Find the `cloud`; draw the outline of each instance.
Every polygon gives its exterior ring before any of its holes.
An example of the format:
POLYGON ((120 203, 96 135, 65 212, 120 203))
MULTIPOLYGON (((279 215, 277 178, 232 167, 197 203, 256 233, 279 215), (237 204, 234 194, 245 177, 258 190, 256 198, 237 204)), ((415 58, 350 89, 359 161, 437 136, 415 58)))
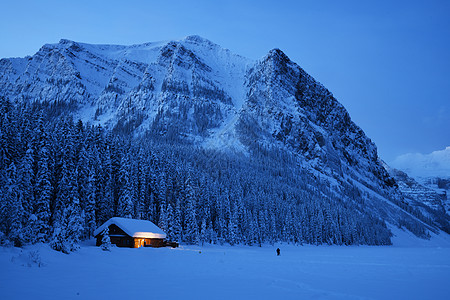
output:
POLYGON ((414 153, 409 153, 398 156, 391 164, 392 167, 399 169, 405 172, 414 177, 443 177, 450 178, 450 146, 448 146, 443 150, 434 151, 428 154, 414 153))

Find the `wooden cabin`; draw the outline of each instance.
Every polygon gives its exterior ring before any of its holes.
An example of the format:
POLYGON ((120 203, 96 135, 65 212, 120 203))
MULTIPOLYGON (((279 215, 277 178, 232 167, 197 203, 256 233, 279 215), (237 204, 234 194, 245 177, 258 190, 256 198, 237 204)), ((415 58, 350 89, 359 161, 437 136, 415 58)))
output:
POLYGON ((152 222, 145 220, 139 220, 117 217, 113 217, 95 230, 94 235, 97 240, 95 245, 100 246, 102 243, 102 234, 107 226, 109 230, 109 236, 112 244, 114 244, 119 247, 139 248, 140 247, 163 247, 167 245, 172 246, 172 244, 165 241, 166 235, 163 231, 152 222))

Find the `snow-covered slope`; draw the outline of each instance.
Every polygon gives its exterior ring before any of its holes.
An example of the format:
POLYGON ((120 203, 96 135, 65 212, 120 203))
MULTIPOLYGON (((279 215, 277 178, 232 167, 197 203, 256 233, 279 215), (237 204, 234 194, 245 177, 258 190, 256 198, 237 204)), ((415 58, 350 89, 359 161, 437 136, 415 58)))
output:
POLYGON ((14 102, 49 102, 57 105, 70 107, 70 113, 86 122, 103 124, 118 131, 135 134, 146 133, 172 140, 181 140, 203 147, 221 150, 231 150, 252 155, 271 148, 286 151, 301 159, 301 166, 316 177, 318 182, 331 186, 335 193, 372 210, 374 215, 398 226, 407 218, 413 219, 394 180, 379 162, 376 146, 351 119, 348 113, 330 92, 278 49, 272 50, 260 60, 254 61, 235 54, 201 37, 189 36, 181 40, 129 46, 107 45, 93 45, 62 40, 57 44, 45 45, 32 57, 0 60, 0 95, 14 102))
POLYGON ((430 199, 435 205, 437 202, 432 200, 438 198, 439 198, 440 205, 445 208, 446 213, 450 212, 450 147, 447 147, 443 150, 439 150, 428 154, 414 153, 410 153, 399 156, 391 163, 392 166, 406 173, 413 178, 413 181, 417 182, 424 189, 429 191, 425 193, 431 196, 424 202, 429 202, 430 199))
POLYGON ((108 123, 110 127, 118 126, 145 131, 149 129, 161 135, 175 134, 202 143, 205 147, 233 148, 244 151, 256 141, 262 144, 281 144, 306 157, 313 164, 340 174, 344 165, 351 166, 357 178, 360 172, 383 181, 388 180, 384 171, 377 163, 376 147, 352 121, 344 108, 334 98, 331 93, 293 62, 280 50, 274 49, 259 61, 249 60, 198 36, 189 36, 181 40, 129 46, 105 45, 93 45, 61 40, 58 44, 44 45, 34 56, 21 59, 1 59, 0 64, 0 95, 15 101, 45 101, 77 105, 78 109, 75 115, 85 121, 108 123))
POLYGON ((113 127, 121 116, 143 110, 146 117, 153 121, 158 110, 172 110, 187 98, 195 101, 190 103, 191 108, 208 107, 212 114, 220 110, 221 114, 231 114, 242 105, 245 96, 242 86, 247 65, 250 61, 197 36, 191 36, 179 41, 160 42, 129 46, 103 45, 92 45, 63 40, 57 44, 45 45, 34 55, 26 58, 2 59, 0 63, 0 93, 11 100, 24 101, 74 102, 84 108, 82 118, 86 121, 98 118, 104 122, 111 121, 113 127), (239 82, 241 86, 235 84, 239 82))
POLYGON ((416 208, 429 218, 436 224, 447 231, 450 231, 450 217, 448 214, 449 205, 447 197, 447 193, 444 189, 440 189, 436 187, 433 187, 431 183, 420 183, 404 172, 394 168, 392 168, 385 164, 385 167, 393 178, 395 179, 401 191, 405 196, 405 200, 410 205, 416 208))

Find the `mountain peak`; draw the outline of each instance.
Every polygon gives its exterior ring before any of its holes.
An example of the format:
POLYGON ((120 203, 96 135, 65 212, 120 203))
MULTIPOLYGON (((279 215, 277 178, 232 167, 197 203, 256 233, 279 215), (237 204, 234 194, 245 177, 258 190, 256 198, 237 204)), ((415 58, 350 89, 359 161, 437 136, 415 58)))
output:
POLYGON ((184 40, 189 41, 201 43, 212 43, 211 41, 198 35, 189 35, 185 37, 184 40))
MULTIPOLYGON (((310 76, 278 48, 272 49, 262 60, 254 61, 242 57, 198 35, 191 35, 181 39, 125 46, 81 43, 63 39, 57 44, 47 44, 31 59, 13 60, 7 59, 0 61, 0 96, 17 103, 26 102, 54 103, 62 107, 68 103, 66 113, 90 123, 103 125, 123 134, 145 134, 158 141, 163 137, 172 142, 181 141, 197 146, 222 150, 235 150, 249 155, 253 153, 298 160, 306 172, 320 176, 341 188, 332 192, 350 201, 357 195, 362 197, 357 207, 366 202, 375 217, 384 218, 392 224, 404 224, 404 215, 399 213, 398 218, 385 216, 396 215, 393 207, 380 200, 388 196, 393 204, 400 203, 402 195, 391 181, 387 172, 377 160, 376 147, 358 126, 352 122, 347 112, 331 94, 328 90, 310 76), (367 189, 379 195, 375 197, 369 196, 367 189), (360 192, 354 192, 360 187, 360 192)), ((412 228, 416 228, 415 220, 411 218, 412 228)))
POLYGON ((270 50, 266 56, 268 58, 275 58, 279 59, 283 61, 290 61, 289 57, 281 50, 279 48, 275 48, 271 50, 270 50))
POLYGON ((295 63, 291 61, 289 57, 281 50, 277 48, 273 48, 275 49, 270 50, 266 56, 263 58, 263 62, 273 64, 277 66, 283 70, 283 72, 287 72, 288 69, 294 65, 295 65, 295 63))
POLYGON ((221 46, 209 40, 198 35, 191 35, 187 36, 182 40, 188 43, 199 45, 205 45, 209 47, 210 48, 221 48, 221 46))
POLYGON ((61 45, 67 44, 71 44, 75 43, 74 41, 66 39, 60 39, 59 44, 63 44, 61 45))

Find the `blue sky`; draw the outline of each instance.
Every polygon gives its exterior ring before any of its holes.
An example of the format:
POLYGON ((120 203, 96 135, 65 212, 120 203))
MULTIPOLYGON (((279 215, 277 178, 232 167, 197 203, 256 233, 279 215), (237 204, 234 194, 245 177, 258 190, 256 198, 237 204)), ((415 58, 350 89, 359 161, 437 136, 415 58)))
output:
POLYGON ((344 1, 205 1, 77 1, 18 1, 1 2, 0 35, 0 57, 24 56, 34 54, 44 43, 56 43, 62 38, 91 43, 131 44, 180 38, 187 35, 198 34, 239 54, 253 58, 260 58, 273 48, 280 48, 294 61, 327 87, 348 110, 352 118, 378 146, 380 156, 390 163, 398 155, 410 152, 427 153, 450 146, 450 1, 344 1))

